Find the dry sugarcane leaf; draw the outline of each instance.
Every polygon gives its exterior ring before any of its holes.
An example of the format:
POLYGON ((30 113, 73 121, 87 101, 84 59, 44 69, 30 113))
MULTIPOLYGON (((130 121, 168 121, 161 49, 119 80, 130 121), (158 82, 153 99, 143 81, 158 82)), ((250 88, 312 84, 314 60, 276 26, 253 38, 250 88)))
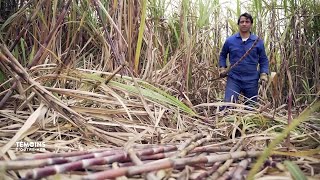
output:
POLYGON ((25 132, 27 132, 30 127, 38 120, 44 117, 44 115, 47 111, 47 110, 46 106, 42 103, 41 103, 35 112, 30 115, 30 117, 29 117, 21 128, 15 135, 5 146, 1 148, 1 156, 7 152, 14 144, 16 141, 20 139, 25 132))
MULTIPOLYGON (((291 156, 299 157, 308 156, 314 155, 320 153, 320 148, 316 148, 318 149, 314 149, 305 151, 289 152, 275 151, 272 152, 272 154, 284 155, 291 156)), ((320 163, 320 160, 318 160, 319 161, 320 163)))

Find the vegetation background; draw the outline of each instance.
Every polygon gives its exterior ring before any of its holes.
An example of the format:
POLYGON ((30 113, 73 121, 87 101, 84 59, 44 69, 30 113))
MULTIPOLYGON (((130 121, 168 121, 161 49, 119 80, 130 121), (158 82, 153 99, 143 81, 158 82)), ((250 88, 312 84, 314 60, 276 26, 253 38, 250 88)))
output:
MULTIPOLYGON (((128 146, 133 143, 167 143, 171 132, 178 130, 182 132, 207 131, 219 135, 221 141, 236 137, 237 128, 243 134, 267 136, 271 139, 278 134, 282 135, 274 145, 278 145, 291 131, 291 143, 304 149, 311 149, 319 146, 319 114, 303 116, 306 111, 309 115, 319 110, 318 100, 320 89, 320 2, 316 0, 264 0, 232 1, 232 8, 222 0, 86 0, 0 0, 0 105, 2 154, 8 152, 17 140, 45 140, 52 151, 83 148, 113 146, 128 146), (272 73, 266 91, 260 90, 259 104, 254 112, 247 112, 242 104, 235 105, 234 115, 220 117, 216 116, 217 108, 222 105, 225 79, 209 81, 218 76, 217 65, 220 51, 226 37, 238 31, 237 19, 245 11, 251 13, 254 19, 252 32, 260 36, 264 41, 272 73), (296 117, 297 123, 287 127, 288 123, 296 117)), ((251 145, 256 149, 264 147, 266 142, 251 145)))
MULTIPOLYGON (((13 55, 20 61, 22 65, 32 67, 39 64, 47 64, 54 63, 64 69, 80 68, 111 72, 125 62, 134 76, 146 81, 176 89, 187 96, 193 104, 216 101, 221 99, 223 86, 216 86, 220 83, 207 83, 208 79, 217 75, 216 68, 220 49, 226 37, 237 31, 237 17, 244 11, 250 12, 254 18, 253 32, 261 36, 264 40, 270 62, 271 71, 277 72, 277 79, 272 94, 278 105, 286 102, 288 91, 292 92, 297 105, 312 101, 319 89, 319 12, 318 1, 289 0, 283 1, 233 1, 232 9, 217 0, 211 1, 202 0, 196 1, 187 0, 175 1, 166 0, 134 1, 73 1, 66 6, 66 2, 57 0, 48 2, 36 1, 1 1, 1 17, 2 21, 1 32, 1 41, 12 49, 13 55), (59 16, 62 11, 66 11, 63 17, 59 16)), ((124 70, 118 74, 129 75, 128 71, 124 70)), ((3 83, 5 77, 2 71, 1 79, 3 83)), ((174 92, 175 96, 180 93, 174 92)))

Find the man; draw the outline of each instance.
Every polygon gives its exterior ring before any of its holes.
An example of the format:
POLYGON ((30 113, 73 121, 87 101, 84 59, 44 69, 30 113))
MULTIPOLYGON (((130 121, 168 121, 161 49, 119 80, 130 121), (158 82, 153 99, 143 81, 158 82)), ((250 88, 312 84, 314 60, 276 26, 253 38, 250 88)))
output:
MULTIPOLYGON (((258 80, 266 82, 268 79, 269 67, 269 63, 266 54, 263 41, 260 38, 257 43, 246 57, 237 65, 232 68, 228 73, 227 82, 225 91, 225 95, 224 102, 237 102, 239 94, 242 92, 245 97, 248 98, 247 103, 249 105, 257 101, 258 89, 258 80)), ((229 55, 229 61, 231 66, 237 62, 253 45, 255 41, 258 37, 252 34, 250 30, 253 23, 253 19, 251 15, 246 13, 240 15, 238 22, 239 32, 229 37, 225 42, 221 51, 220 56, 219 63, 220 69, 219 67, 220 74, 227 72, 226 70, 227 66, 226 61, 228 53, 229 55)))

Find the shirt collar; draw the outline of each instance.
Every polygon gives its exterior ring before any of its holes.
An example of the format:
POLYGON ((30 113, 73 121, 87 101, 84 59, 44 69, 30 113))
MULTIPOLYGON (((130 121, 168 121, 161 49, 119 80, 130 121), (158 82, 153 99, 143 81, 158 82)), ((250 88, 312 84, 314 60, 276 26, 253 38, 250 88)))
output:
MULTIPOLYGON (((255 40, 257 39, 257 36, 250 32, 250 35, 248 39, 255 40)), ((236 35, 237 38, 241 38, 239 31, 236 35)))

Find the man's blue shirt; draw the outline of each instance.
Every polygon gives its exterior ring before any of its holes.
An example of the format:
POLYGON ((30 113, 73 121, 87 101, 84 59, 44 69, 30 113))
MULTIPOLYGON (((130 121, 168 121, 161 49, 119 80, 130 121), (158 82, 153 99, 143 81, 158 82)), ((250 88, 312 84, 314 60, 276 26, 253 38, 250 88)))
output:
MULTIPOLYGON (((255 80, 259 79, 259 73, 265 73, 269 74, 269 68, 268 70, 269 65, 268 58, 267 58, 263 41, 260 39, 256 45, 251 51, 248 56, 247 56, 236 66, 229 72, 228 76, 237 80, 246 81, 255 80), (258 63, 260 68, 258 70, 258 63)), ((225 67, 227 66, 226 62, 228 53, 229 55, 229 61, 232 66, 235 63, 251 48, 254 42, 258 37, 255 35, 251 34, 248 39, 243 43, 240 33, 236 33, 228 38, 227 39, 224 44, 222 50, 220 54, 219 65, 221 67, 225 67)))

